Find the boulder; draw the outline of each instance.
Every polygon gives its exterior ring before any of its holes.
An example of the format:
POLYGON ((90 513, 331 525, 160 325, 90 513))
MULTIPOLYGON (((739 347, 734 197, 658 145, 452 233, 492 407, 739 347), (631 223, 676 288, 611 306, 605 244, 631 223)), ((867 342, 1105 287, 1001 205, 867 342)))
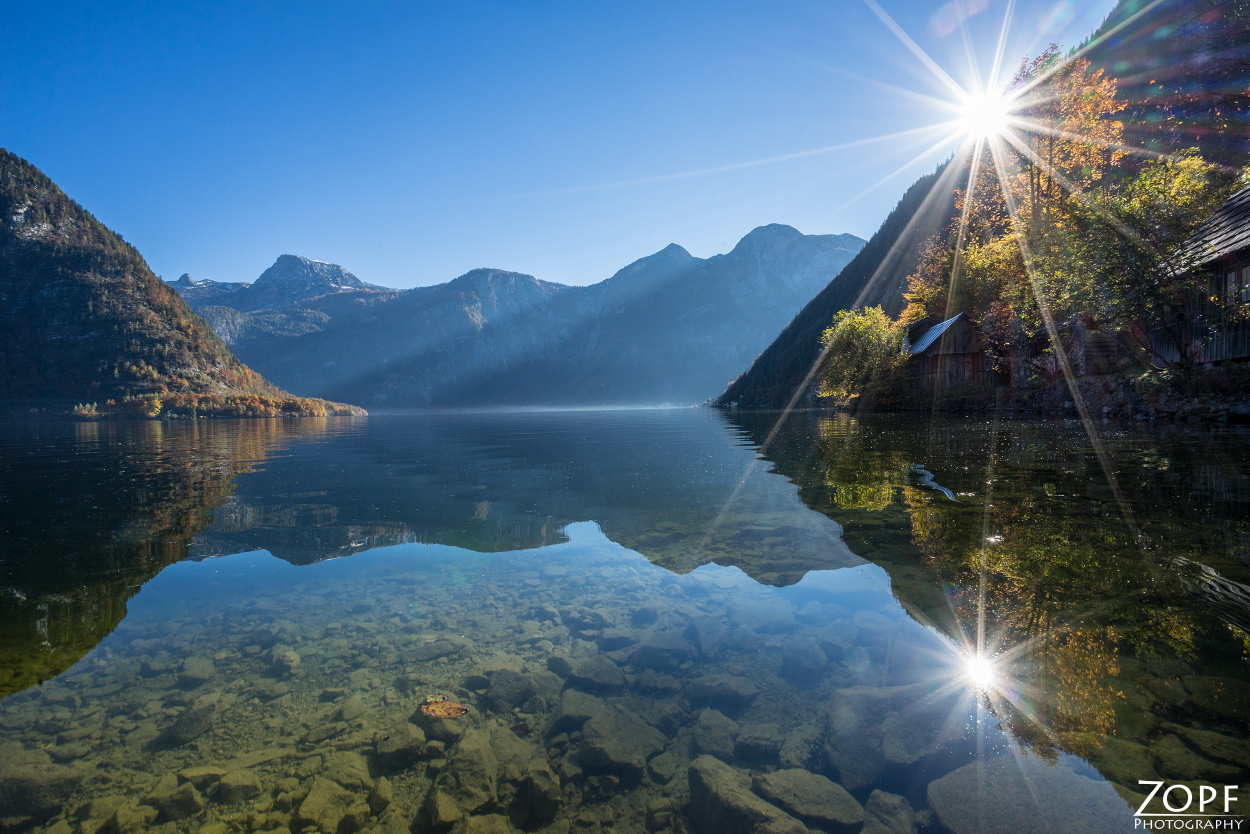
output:
POLYGON ((529 801, 530 819, 534 822, 545 824, 554 819, 563 803, 563 795, 559 778, 550 769, 544 761, 540 764, 536 763, 530 768, 526 778, 525 791, 529 801))
POLYGON ((392 783, 384 776, 378 778, 373 789, 369 795, 367 801, 371 811, 375 815, 380 815, 390 806, 394 796, 392 783))
POLYGON ((942 825, 955 834, 985 834, 1008 831, 1014 834, 1050 834, 1059 830, 1070 834, 1098 834, 1134 830, 1134 811, 1107 782, 1097 782, 1058 765, 1051 766, 1029 757, 1000 756, 966 765, 930 783, 927 793, 929 803, 942 825))
POLYGON ((417 818, 422 827, 418 828, 414 826, 414 830, 424 830, 443 831, 449 829, 462 818, 463 814, 455 800, 441 787, 437 783, 432 785, 427 793, 417 818))
POLYGON ((744 726, 735 740, 734 751, 735 758, 743 762, 752 762, 762 764, 772 764, 777 763, 785 738, 776 724, 753 724, 744 726))
POLYGON ((378 735, 375 740, 375 751, 379 763, 382 767, 392 770, 403 769, 417 760, 425 750, 427 741, 423 731, 409 722, 402 720, 378 735))
POLYGON ((203 684, 212 678, 215 674, 215 667, 212 661, 207 658, 195 656, 184 660, 178 678, 180 684, 187 687, 195 687, 203 684))
POLYGON ((816 644, 803 642, 790 646, 783 652, 780 669, 781 676, 794 685, 805 687, 814 685, 822 678, 828 665, 828 657, 816 644))
POLYGON ((171 820, 181 820, 199 813, 205 806, 204 800, 193 784, 186 782, 171 791, 154 796, 155 804, 164 818, 171 820))
POLYGON ((567 685, 591 691, 614 691, 622 689, 625 683, 621 670, 612 660, 602 655, 595 655, 578 662, 573 668, 567 679, 567 685))
POLYGON ((295 674, 301 662, 300 655, 290 647, 279 643, 269 652, 269 669, 275 674, 286 676, 295 674))
POLYGON ((59 811, 81 781, 82 776, 78 771, 52 762, 50 757, 42 751, 25 751, 18 745, 0 745, 0 818, 28 818, 42 820, 59 811))
POLYGON ((220 693, 208 693, 197 698, 190 706, 186 708, 165 732, 164 738, 170 745, 181 745, 195 739, 211 730, 216 720, 220 701, 220 693))
POLYGON ((1207 676, 1186 676, 1181 679, 1189 694, 1189 701, 1200 709, 1237 723, 1243 721, 1245 716, 1250 713, 1250 682, 1231 678, 1207 676))
POLYGON ((661 751, 667 740, 665 736, 632 713, 619 708, 615 708, 586 722, 582 730, 583 736, 579 754, 580 761, 588 767, 624 771, 639 775, 646 766, 647 760, 661 751))
POLYGON ((363 701, 359 695, 353 695, 346 699, 339 709, 336 716, 337 721, 342 722, 350 722, 355 720, 366 713, 367 709, 363 701))
POLYGON ((588 721, 606 713, 609 708, 606 702, 596 696, 576 690, 568 689, 561 693, 559 704, 549 723, 547 733, 551 735, 578 730, 588 721))
POLYGON ((446 768, 439 776, 438 782, 456 802, 462 811, 470 813, 497 799, 499 763, 492 747, 489 733, 478 729, 468 729, 453 749, 446 768))
POLYGON ((702 676, 691 681, 686 690, 687 696, 693 706, 710 706, 718 709, 735 713, 751 705, 758 694, 758 687, 745 677, 724 674, 702 676))
POLYGON ((507 712, 523 703, 538 692, 537 686, 531 678, 510 669, 499 669, 490 678, 490 683, 486 696, 488 701, 495 710, 502 712, 507 712))
POLYGON ((307 826, 313 826, 322 834, 336 834, 341 823, 357 800, 353 794, 331 780, 319 776, 314 778, 313 782, 292 819, 292 829, 307 826))
POLYGON ((693 729, 694 742, 698 753, 710 755, 723 761, 730 761, 734 758, 735 740, 739 733, 738 725, 719 711, 712 709, 704 709, 699 715, 693 729))
POLYGON ((916 834, 918 828, 915 812, 906 798, 874 789, 864 806, 864 826, 861 834, 916 834))
POLYGON ((260 794, 263 788, 261 781, 255 773, 249 770, 240 770, 227 773, 220 778, 217 799, 228 804, 240 803, 254 798, 260 794))
POLYGON ((823 776, 799 769, 786 769, 755 777, 753 784, 755 792, 777 805, 795 817, 831 831, 855 831, 864 822, 864 810, 856 800, 839 785, 823 776))
POLYGON ((690 816, 702 834, 809 834, 806 826, 779 808, 751 792, 751 777, 712 757, 704 755, 697 758, 689 768, 690 816))
POLYGON ((320 775, 335 782, 349 791, 369 792, 375 785, 369 773, 368 765, 360 754, 351 751, 341 750, 327 754, 320 775))
POLYGON ((661 672, 675 668, 694 656, 694 648, 686 639, 676 632, 662 631, 650 635, 633 650, 629 661, 630 665, 638 669, 651 668, 661 672))

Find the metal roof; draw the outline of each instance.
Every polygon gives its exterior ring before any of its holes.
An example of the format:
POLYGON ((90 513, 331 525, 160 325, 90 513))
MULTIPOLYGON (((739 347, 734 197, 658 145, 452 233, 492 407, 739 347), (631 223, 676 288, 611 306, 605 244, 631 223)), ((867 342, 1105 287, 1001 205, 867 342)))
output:
POLYGON ((1200 227, 1182 248, 1182 255, 1194 259, 1196 265, 1202 265, 1250 247, 1250 186, 1237 192, 1200 227))
POLYGON ((953 317, 932 327, 913 345, 910 351, 911 355, 919 354, 933 345, 936 341, 952 324, 963 316, 962 312, 953 317))

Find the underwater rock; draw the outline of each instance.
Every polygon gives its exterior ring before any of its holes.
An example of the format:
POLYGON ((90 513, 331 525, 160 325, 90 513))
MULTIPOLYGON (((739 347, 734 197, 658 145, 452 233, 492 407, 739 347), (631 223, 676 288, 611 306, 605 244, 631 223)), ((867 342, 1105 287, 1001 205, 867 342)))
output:
POLYGON ((828 763, 837 769, 840 783, 848 790, 855 791, 875 784, 887 762, 910 765, 937 751, 946 740, 946 717, 952 714, 950 700, 959 696, 955 691, 936 699, 930 687, 913 686, 900 687, 857 687, 835 690, 831 695, 827 717, 824 747, 828 763))
POLYGON ((864 806, 864 825, 861 834, 916 834, 917 830, 916 814, 906 798, 874 789, 864 806))
POLYGON ((540 765, 536 764, 531 766, 527 775, 525 789, 529 802, 531 820, 540 823, 547 823, 554 819, 563 804, 563 796, 559 779, 544 762, 540 765))
POLYGON ((794 685, 804 687, 811 686, 819 682, 828 664, 828 658, 816 644, 803 642, 789 647, 783 652, 780 669, 780 675, 794 685))
POLYGON ((697 678, 689 683, 686 689, 687 696, 693 706, 709 706, 732 712, 737 712, 749 706, 758 695, 758 687, 747 678, 728 674, 713 674, 697 678))
POLYGON ((292 675, 297 671, 301 661, 300 655, 288 646, 280 644, 273 647, 269 656, 269 667, 272 672, 279 675, 292 675))
POLYGON ((368 765, 360 754, 351 751, 341 750, 329 754, 325 758, 320 775, 331 780, 350 791, 370 791, 375 785, 369 774, 368 765))
POLYGON ((753 778, 753 787, 755 792, 782 808, 795 817, 833 831, 853 830, 864 821, 864 809, 845 789, 823 776, 799 769, 785 769, 753 778))
POLYGON ((606 628, 599 636, 596 641, 601 651, 612 652, 627 648, 639 642, 634 630, 626 628, 606 628))
POLYGON ((589 720, 582 728, 583 737, 578 756, 582 763, 590 767, 621 770, 640 774, 645 767, 648 759, 661 751, 667 742, 666 737, 634 714, 618 707, 589 720))
POLYGON ((740 761, 762 764, 772 764, 777 762, 785 738, 776 724, 745 725, 735 741, 734 748, 734 757, 740 761))
POLYGON ((985 834, 1008 831, 1018 834, 1051 834, 1057 830, 1077 834, 1102 834, 1113 831, 1132 831, 1133 811, 1108 782, 1097 782, 1058 765, 1051 766, 1028 757, 1002 756, 968 764, 930 783, 927 793, 929 803, 942 825, 956 834, 985 834), (1048 801, 1053 797, 1064 797, 1063 803, 1048 801))
POLYGON ((596 655, 577 663, 568 677, 567 682, 569 686, 574 686, 593 691, 612 691, 622 689, 625 683, 623 675, 619 667, 608 658, 601 655, 596 655))
POLYGON ((206 657, 190 657, 183 661, 182 668, 178 678, 180 685, 191 687, 202 685, 213 677, 216 671, 213 662, 206 657))
POLYGON ((739 733, 739 726, 726 716, 715 709, 708 708, 701 711, 693 728, 693 737, 698 753, 710 755, 723 761, 733 761, 735 747, 735 740, 739 733))
POLYGON ((212 784, 220 780, 228 772, 223 768, 212 766, 197 766, 177 771, 177 780, 191 782, 199 791, 204 791, 212 784))
POLYGON ((427 742, 424 732, 418 727, 406 721, 401 721, 378 735, 375 741, 375 751, 379 762, 385 769, 398 770, 407 767, 418 759, 425 750, 427 742))
POLYGON ((655 780, 661 784, 667 783, 672 779, 681 763, 679 759, 671 753, 663 752, 651 759, 648 763, 648 771, 655 780))
POLYGON ((486 698, 493 708, 501 712, 506 712, 514 707, 518 707, 538 692, 538 687, 530 677, 509 669, 500 669, 491 676, 486 698))
POLYGON ((778 758, 780 765, 785 768, 800 768, 809 769, 816 757, 822 750, 823 730, 818 724, 808 723, 788 732, 783 741, 778 758))
POLYGON ((110 817, 99 830, 111 834, 130 834, 130 832, 145 832, 158 817, 160 812, 156 808, 142 805, 138 806, 128 803, 117 808, 110 817))
POLYGON ((690 659, 694 653, 694 648, 686 639, 676 632, 670 631, 660 631, 649 635, 631 654, 629 664, 637 669, 650 668, 660 672, 671 670, 690 659))
POLYGON ((246 801, 256 797, 262 792, 263 788, 260 778, 253 772, 249 770, 240 770, 227 773, 221 777, 216 798, 228 804, 233 804, 246 801))
POLYGON ((431 786, 421 807, 417 820, 421 825, 420 829, 414 825, 414 831, 428 829, 436 831, 442 831, 450 828, 464 816, 457 803, 448 793, 436 783, 431 786))
POLYGON ((181 820, 199 813, 205 807, 205 802, 197 789, 189 782, 185 782, 173 790, 152 797, 155 805, 160 811, 163 817, 170 820, 181 820))
POLYGON ((375 815, 380 815, 387 809, 393 800, 393 787, 391 783, 386 777, 382 776, 377 779, 373 789, 369 795, 367 801, 371 811, 375 815))
POLYGON ((1178 731, 1186 741, 1207 756, 1240 765, 1244 768, 1250 769, 1250 740, 1234 738, 1219 733, 1180 726, 1178 731))
POLYGON ((566 689, 560 696, 559 704, 549 723, 547 736, 578 730, 588 721, 607 712, 608 706, 606 702, 593 695, 573 689, 566 689))
POLYGON ((1189 702, 1201 709, 1232 721, 1241 721, 1250 711, 1250 683, 1229 678, 1206 676, 1185 676, 1182 681, 1189 694, 1189 702))
POLYGON ((49 756, 41 751, 26 751, 15 745, 0 745, 0 818, 30 818, 41 820, 60 810, 83 778, 78 771, 52 762, 49 756))
POLYGON ((755 795, 751 790, 751 777, 710 756, 699 756, 689 768, 690 804, 690 816, 702 834, 808 834, 807 827, 777 807, 755 795))
POLYGON ((314 780, 292 820, 292 830, 304 826, 314 826, 322 834, 336 834, 342 821, 357 799, 353 794, 334 782, 318 776, 314 780))
POLYGON ((428 662, 436 659, 460 654, 464 648, 461 644, 448 640, 436 640, 413 647, 410 651, 412 659, 418 662, 428 662))
POLYGON ((179 716, 164 734, 165 741, 172 745, 184 744, 204 734, 212 729, 217 717, 220 698, 220 693, 208 693, 199 697, 188 707, 179 716))
POLYGON ((1106 779, 1136 789, 1139 779, 1154 779, 1157 775, 1155 754, 1146 746, 1107 735, 1091 733, 1080 737, 1085 744, 1084 756, 1106 779))
POLYGON ((547 659, 547 666, 548 670, 562 679, 566 678, 572 673, 573 667, 569 659, 561 655, 553 655, 547 659))
POLYGON ((366 713, 367 709, 363 701, 359 695, 351 695, 340 707, 336 715, 337 721, 344 722, 348 722, 353 721, 366 713))
POLYGON ((439 777, 438 782, 446 788, 461 810, 469 813, 497 800, 497 790, 499 763, 492 747, 490 734, 478 729, 468 729, 454 748, 448 762, 447 768, 439 777))
MULTIPOLYGON (((1175 735, 1166 734, 1151 743, 1150 752, 1158 761, 1157 769, 1160 775, 1172 780, 1202 780, 1214 782, 1223 782, 1236 781, 1241 773, 1241 769, 1235 765, 1213 762, 1193 751, 1175 735)), ((1136 788, 1136 779, 1129 783, 1129 787, 1136 788)))

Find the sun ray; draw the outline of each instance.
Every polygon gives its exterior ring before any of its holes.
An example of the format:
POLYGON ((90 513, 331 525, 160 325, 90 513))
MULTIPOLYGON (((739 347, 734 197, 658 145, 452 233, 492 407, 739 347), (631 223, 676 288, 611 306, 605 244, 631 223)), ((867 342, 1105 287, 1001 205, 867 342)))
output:
POLYGON ((924 51, 875 0, 863 0, 869 7, 896 36, 934 75, 941 82, 953 93, 957 96, 963 93, 963 88, 924 51))

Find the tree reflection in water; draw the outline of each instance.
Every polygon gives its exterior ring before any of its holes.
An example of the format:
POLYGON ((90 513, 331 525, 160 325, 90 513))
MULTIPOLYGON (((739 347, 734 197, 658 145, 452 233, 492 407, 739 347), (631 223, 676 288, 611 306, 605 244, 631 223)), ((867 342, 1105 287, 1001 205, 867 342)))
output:
MULTIPOLYGON (((1079 424, 972 420, 923 421, 897 417, 861 418, 798 413, 765 453, 779 472, 798 483, 804 503, 842 523, 850 550, 886 568, 900 602, 917 618, 944 632, 958 648, 951 674, 981 692, 983 704, 1023 746, 1052 761, 1065 752, 1088 758, 1110 779, 1136 791, 1141 778, 1224 779, 1238 767, 1188 756, 1212 729, 1244 742, 1247 644, 1245 610, 1218 588, 1243 588, 1250 566, 1245 545, 1250 504, 1250 478, 1240 460, 1249 445, 1243 434, 1232 431, 1104 427, 1103 443, 1137 529, 1118 504, 1079 424), (959 504, 908 475, 920 463, 957 496, 959 504), (969 680, 968 658, 979 664, 992 657, 994 682, 986 666, 975 670, 982 686, 969 680)), ((734 418, 757 442, 767 435, 773 415, 745 414, 734 418)))

